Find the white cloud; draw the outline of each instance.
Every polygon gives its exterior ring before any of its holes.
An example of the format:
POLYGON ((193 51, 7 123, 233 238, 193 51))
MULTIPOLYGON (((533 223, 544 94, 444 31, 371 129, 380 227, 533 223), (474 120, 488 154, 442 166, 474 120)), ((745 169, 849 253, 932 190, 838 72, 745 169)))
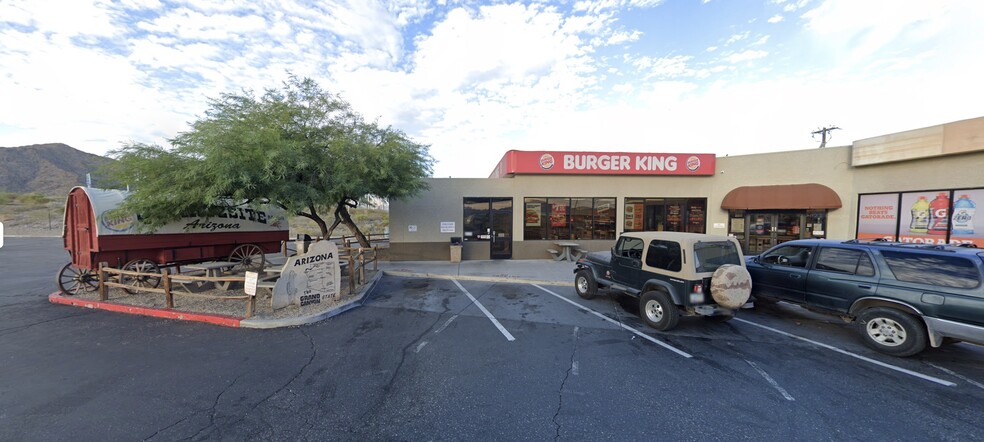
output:
POLYGON ((741 41, 749 37, 750 33, 749 31, 745 31, 745 32, 734 34, 728 38, 728 39, 725 44, 728 45, 741 41))
MULTIPOLYGON (((648 25, 661 3, 608 0, 575 3, 418 2, 411 0, 259 0, 246 4, 229 0, 211 2, 139 0, 71 2, 71 13, 83 19, 70 23, 40 2, 0 1, 0 97, 16 106, 0 106, 0 145, 8 146, 59 141, 100 154, 126 140, 161 142, 177 134, 206 109, 206 99, 222 93, 279 86, 289 71, 339 93, 368 118, 393 125, 432 147, 439 176, 486 176, 505 149, 578 149, 640 151, 696 151, 729 154, 816 147, 808 133, 820 124, 834 123, 845 129, 836 134, 843 142, 980 115, 984 89, 969 87, 984 75, 984 62, 968 54, 984 53, 982 1, 965 0, 870 2, 771 0, 768 15, 789 7, 800 12, 781 32, 762 19, 726 18, 679 44, 648 25)), ((680 6, 700 11, 722 6, 683 1, 680 6)))
POLYGON ((778 23, 783 21, 784 17, 780 14, 776 14, 768 19, 768 23, 778 23))
POLYGON ((724 58, 726 62, 734 64, 740 63, 758 59, 768 56, 768 52, 760 50, 747 50, 742 52, 731 54, 724 58))

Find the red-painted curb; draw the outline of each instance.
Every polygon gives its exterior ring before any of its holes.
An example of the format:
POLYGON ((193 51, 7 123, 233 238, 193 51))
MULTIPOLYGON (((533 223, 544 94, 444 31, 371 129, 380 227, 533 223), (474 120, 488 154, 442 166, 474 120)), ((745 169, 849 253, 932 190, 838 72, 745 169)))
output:
POLYGON ((223 315, 194 313, 172 310, 167 310, 126 305, 109 302, 77 299, 63 296, 58 291, 49 295, 49 302, 57 304, 110 311, 169 319, 173 319, 207 323, 217 325, 229 327, 240 327, 241 318, 223 315))

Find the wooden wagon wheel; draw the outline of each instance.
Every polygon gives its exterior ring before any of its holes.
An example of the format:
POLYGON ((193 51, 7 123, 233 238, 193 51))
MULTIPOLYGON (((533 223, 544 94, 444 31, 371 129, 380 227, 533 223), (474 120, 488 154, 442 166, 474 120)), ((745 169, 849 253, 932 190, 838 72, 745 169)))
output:
MULTIPOLYGON (((161 281, 161 277, 149 276, 142 276, 122 275, 121 279, 121 283, 135 287, 144 288, 154 288, 158 287, 161 281)), ((160 269, 156 263, 150 260, 141 258, 132 260, 124 265, 123 270, 132 271, 143 273, 160 273, 160 269)), ((131 289, 123 288, 126 292, 132 294, 137 292, 137 289, 131 289)))
POLYGON ((71 262, 62 268, 57 279, 58 286, 62 293, 69 296, 77 294, 83 291, 94 291, 98 289, 98 277, 96 273, 88 269, 80 269, 73 267, 71 262))
POLYGON ((259 271, 263 269, 264 261, 265 257, 262 249, 258 246, 254 244, 244 244, 235 248, 231 253, 228 260, 236 263, 234 270, 239 271, 259 271))

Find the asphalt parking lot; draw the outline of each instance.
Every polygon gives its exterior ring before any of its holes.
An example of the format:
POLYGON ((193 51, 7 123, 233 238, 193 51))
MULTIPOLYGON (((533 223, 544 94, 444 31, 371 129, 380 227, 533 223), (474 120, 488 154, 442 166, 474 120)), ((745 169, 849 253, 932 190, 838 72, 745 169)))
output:
POLYGON ((851 325, 786 304, 745 312, 726 324, 686 317, 676 329, 662 334, 646 328, 637 315, 633 298, 604 295, 588 301, 578 298, 571 287, 384 276, 362 307, 317 324, 274 330, 244 330, 51 305, 44 297, 54 289, 54 274, 66 259, 57 239, 9 239, 0 253, 0 267, 11 275, 0 282, 0 440, 103 439, 223 439, 450 440, 473 439, 528 440, 631 440, 653 438, 680 440, 766 439, 837 440, 980 440, 980 404, 984 402, 984 347, 958 343, 905 359, 883 356, 864 347, 851 325))

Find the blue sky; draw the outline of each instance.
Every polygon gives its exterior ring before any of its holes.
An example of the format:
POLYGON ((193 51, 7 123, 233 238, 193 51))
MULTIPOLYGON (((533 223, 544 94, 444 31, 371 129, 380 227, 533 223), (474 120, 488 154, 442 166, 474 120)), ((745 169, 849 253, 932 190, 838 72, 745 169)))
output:
POLYGON ((401 129, 430 148, 436 160, 435 176, 486 177, 508 149, 714 153, 723 156, 818 147, 810 132, 826 124, 840 126, 829 146, 846 145, 855 140, 984 115, 984 2, 973 0, 721 0, 479 1, 337 0, 233 1, 87 0, 38 1, 3 0, 0 11, 0 147, 59 142, 99 155, 130 141, 163 144, 205 111, 207 99, 221 93, 280 86, 290 72, 315 79, 353 104, 364 116, 401 129))

